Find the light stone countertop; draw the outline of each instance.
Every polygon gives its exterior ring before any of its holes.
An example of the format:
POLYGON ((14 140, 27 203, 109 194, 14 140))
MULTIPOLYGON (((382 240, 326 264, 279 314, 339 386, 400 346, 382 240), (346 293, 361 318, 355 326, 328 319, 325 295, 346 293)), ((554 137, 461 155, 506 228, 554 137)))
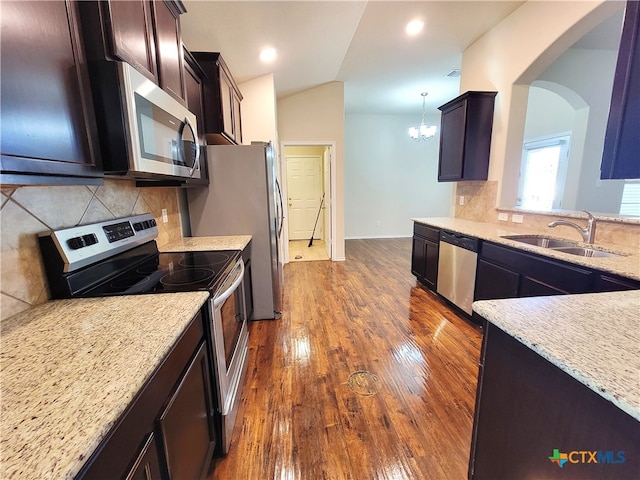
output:
POLYGON ((484 318, 534 351, 636 419, 640 422, 640 289, 634 291, 479 301, 473 303, 473 310, 484 318))
POLYGON ((0 361, 1 378, 0 443, 0 479, 72 479, 99 444, 208 298, 208 292, 185 293, 158 294, 50 301, 2 321, 0 361))
POLYGON ((183 237, 182 239, 160 248, 161 251, 166 252, 199 251, 234 250, 242 250, 248 245, 252 238, 251 235, 239 235, 235 236, 215 236, 193 237, 183 237))
MULTIPOLYGON (((493 224, 449 217, 430 217, 428 218, 411 218, 412 221, 430 226, 455 232, 541 255, 611 273, 640 281, 640 248, 634 249, 617 245, 611 245, 596 243, 594 247, 613 252, 625 254, 625 256, 613 257, 583 257, 523 243, 512 240, 500 238, 505 235, 541 235, 541 232, 509 229, 508 225, 493 224)), ((564 239, 556 235, 549 235, 545 233, 546 236, 560 239, 564 239)))

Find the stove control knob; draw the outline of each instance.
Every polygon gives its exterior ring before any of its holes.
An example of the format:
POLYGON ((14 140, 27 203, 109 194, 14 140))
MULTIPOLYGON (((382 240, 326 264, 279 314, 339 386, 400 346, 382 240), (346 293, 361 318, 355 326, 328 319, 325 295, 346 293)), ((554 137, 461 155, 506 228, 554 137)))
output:
POLYGON ((72 250, 76 250, 82 248, 86 246, 85 240, 81 237, 74 237, 67 240, 68 247, 69 246, 72 250))
POLYGON ((151 219, 150 221, 149 219, 149 223, 151 227, 153 227, 157 226, 156 220, 155 219, 151 219))
POLYGON ((97 243, 98 243, 98 239, 96 235, 94 234, 87 234, 86 236, 85 234, 82 238, 87 246, 93 245, 97 243))
POLYGON ((133 224, 133 226, 135 231, 139 231, 143 229, 143 226, 141 222, 137 222, 133 224))

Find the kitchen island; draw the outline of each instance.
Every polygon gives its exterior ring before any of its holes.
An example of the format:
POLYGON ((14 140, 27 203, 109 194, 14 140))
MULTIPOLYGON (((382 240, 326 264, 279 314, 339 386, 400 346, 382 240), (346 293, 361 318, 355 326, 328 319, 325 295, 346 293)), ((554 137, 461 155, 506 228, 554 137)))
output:
POLYGON ((2 349, 0 355, 1 383, 1 399, 0 479, 70 479, 75 477, 179 339, 198 313, 209 296, 207 292, 192 292, 110 297, 51 301, 5 320, 1 324, 2 349))
POLYGON ((472 479, 526 478, 552 478, 611 479, 638 478, 640 463, 638 448, 640 441, 640 291, 633 291, 484 301, 473 303, 474 314, 484 318, 485 330, 481 358, 469 474, 472 479))

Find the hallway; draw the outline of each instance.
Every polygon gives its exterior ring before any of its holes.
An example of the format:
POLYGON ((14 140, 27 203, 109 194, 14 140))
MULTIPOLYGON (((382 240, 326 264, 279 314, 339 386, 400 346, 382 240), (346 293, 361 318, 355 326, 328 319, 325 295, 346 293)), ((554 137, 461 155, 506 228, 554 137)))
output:
POLYGON ((296 262, 285 265, 284 313, 281 320, 251 323, 249 371, 229 456, 218 460, 210 480, 261 479, 466 479, 482 331, 447 308, 434 294, 419 287, 410 272, 411 239, 347 240, 345 262, 296 262))
POLYGON ((308 261, 329 260, 329 257, 326 250, 326 243, 322 240, 318 240, 314 239, 310 248, 308 240, 293 240, 289 241, 289 261, 292 262, 308 261))

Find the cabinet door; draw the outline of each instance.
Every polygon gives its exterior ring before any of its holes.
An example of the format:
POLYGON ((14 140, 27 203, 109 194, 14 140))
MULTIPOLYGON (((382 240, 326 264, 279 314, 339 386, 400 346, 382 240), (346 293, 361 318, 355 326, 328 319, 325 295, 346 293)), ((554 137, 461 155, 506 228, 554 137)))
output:
POLYGON ((212 415, 213 411, 205 342, 202 342, 196 354, 176 387, 159 419, 159 427, 163 443, 166 464, 170 479, 196 479, 203 478, 215 445, 215 435, 212 415))
POLYGON ((637 156, 640 149, 640 86, 640 3, 636 1, 628 1, 625 16, 614 80, 608 123, 606 132, 601 171, 601 179, 623 179, 640 178, 640 161, 637 156))
POLYGON ((630 279, 617 277, 612 275, 602 274, 597 276, 594 292, 607 292, 631 290, 640 289, 640 282, 630 279))
POLYGON ((514 298, 518 297, 519 280, 520 276, 518 273, 488 262, 486 260, 480 259, 477 266, 474 300, 502 299, 507 298, 514 298))
POLYGON ((186 97, 183 73, 183 57, 181 41, 179 13, 163 1, 157 1, 153 3, 154 7, 154 20, 157 48, 157 57, 159 80, 159 84, 161 88, 183 103, 186 97))
POLYGON ((241 101, 237 94, 232 89, 233 107, 233 114, 234 124, 233 133, 236 143, 242 144, 242 133, 241 110, 241 101))
POLYGON ((187 50, 184 50, 184 67, 185 95, 187 108, 196 115, 198 133, 202 137, 205 130, 203 108, 204 103, 203 96, 203 80, 204 74, 200 69, 196 61, 187 50))
POLYGON ((162 480, 162 468, 159 461, 157 446, 154 435, 152 432, 145 440, 141 449, 130 470, 124 478, 127 480, 162 480))
POLYGON ((413 236, 411 272, 420 279, 425 277, 426 271, 426 240, 420 237, 413 236))
POLYGON ((223 133, 231 139, 236 140, 233 131, 234 126, 233 119, 233 98, 231 80, 223 69, 220 69, 220 93, 223 124, 223 133))
POLYGON ((424 279, 425 277, 425 284, 433 290, 436 290, 437 286, 438 263, 439 257, 439 244, 428 240, 426 242, 425 272, 424 279))
POLYGON ((2 1, 0 5, 2 54, 1 58, 1 142, 2 155, 0 166, 2 183, 100 183, 96 180, 61 178, 49 180, 41 175, 101 177, 97 131, 83 48, 79 33, 77 3, 68 1, 44 1, 40 2, 2 1))
POLYGON ((440 155, 438 178, 439 181, 449 181, 461 179, 463 175, 463 163, 465 143, 464 140, 466 116, 466 102, 462 102, 451 110, 443 112, 441 120, 440 155))
POLYGON ((523 277, 521 281, 520 292, 520 297, 548 296, 559 295, 569 293, 530 277, 523 277))
POLYGON ((117 1, 112 0, 108 2, 109 26, 113 47, 113 54, 118 58, 130 64, 139 71, 157 83, 156 45, 153 32, 151 4, 148 0, 137 0, 117 1))

